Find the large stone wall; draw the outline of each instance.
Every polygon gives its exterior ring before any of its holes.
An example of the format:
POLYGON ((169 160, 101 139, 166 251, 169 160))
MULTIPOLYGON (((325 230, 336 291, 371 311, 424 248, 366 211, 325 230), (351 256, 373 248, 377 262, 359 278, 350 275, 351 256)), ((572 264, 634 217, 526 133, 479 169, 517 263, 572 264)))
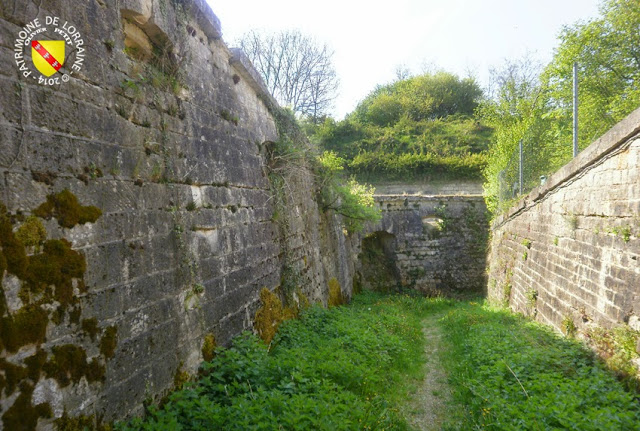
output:
POLYGON ((319 212, 314 199, 312 175, 303 166, 297 174, 297 184, 287 190, 284 214, 275 215, 276 195, 267 174, 269 144, 278 140, 277 125, 268 108, 272 102, 241 53, 229 50, 221 38, 220 23, 203 0, 101 0, 85 2, 4 0, 0 5, 0 167, 0 198, 9 212, 0 216, 2 288, 0 366, 0 414, 6 430, 22 420, 22 426, 43 428, 63 414, 90 416, 108 421, 141 412, 143 400, 158 399, 187 373, 196 373, 205 338, 224 344, 241 331, 252 328, 261 288, 280 286, 283 269, 296 277, 303 294, 313 301, 327 302, 329 280, 337 279, 347 297, 351 294, 352 265, 348 259, 350 246, 338 220, 319 212), (74 23, 85 39, 86 57, 82 70, 60 85, 47 87, 21 75, 14 62, 14 41, 24 25, 37 17, 44 23, 47 15, 74 23), (26 232, 37 236, 29 247, 14 240, 26 232))
POLYGON ((466 196, 444 195, 429 196, 415 195, 376 195, 375 200, 383 215, 379 223, 369 225, 363 233, 357 278, 363 288, 390 290, 409 288, 429 295, 440 294, 454 296, 465 296, 482 293, 486 284, 485 269, 488 228, 485 203, 482 196, 466 196))
POLYGON ((624 322, 640 330, 640 164, 640 110, 637 110, 582 152, 574 160, 548 179, 546 184, 531 192, 504 216, 494 222, 489 263, 489 297, 565 332, 585 329, 588 325, 595 324, 607 327, 624 322))

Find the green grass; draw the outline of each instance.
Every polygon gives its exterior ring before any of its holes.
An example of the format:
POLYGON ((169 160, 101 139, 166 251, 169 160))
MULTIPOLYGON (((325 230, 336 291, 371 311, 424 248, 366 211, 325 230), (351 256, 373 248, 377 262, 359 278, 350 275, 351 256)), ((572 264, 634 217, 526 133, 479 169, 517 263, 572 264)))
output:
POLYGON ((410 430, 402 414, 415 387, 421 384, 425 360, 422 321, 433 314, 443 316, 438 322, 442 328, 441 362, 449 376, 453 398, 445 413, 447 430, 640 430, 640 406, 632 394, 578 341, 567 339, 540 325, 506 311, 475 303, 401 295, 386 295, 367 292, 355 297, 351 305, 325 309, 315 306, 304 311, 300 319, 284 322, 269 348, 253 335, 246 333, 236 338, 231 348, 217 350, 213 361, 202 364, 200 379, 173 393, 162 408, 150 408, 147 417, 116 425, 116 430, 410 430))
POLYGON ((315 306, 306 310, 299 319, 282 324, 269 350, 256 336, 245 334, 236 338, 231 348, 218 350, 217 355, 211 362, 202 364, 203 378, 171 395, 162 409, 151 409, 147 417, 116 426, 120 430, 332 430, 404 430, 409 428, 399 413, 399 405, 406 399, 406 382, 420 378, 422 370, 424 341, 421 330, 422 316, 430 310, 447 306, 448 301, 440 300, 423 301, 405 296, 385 296, 378 294, 367 293, 357 296, 350 306, 325 309, 315 306))
POLYGON ((579 342, 563 338, 545 327, 510 313, 485 306, 467 304, 459 306, 442 320, 446 340, 450 345, 444 363, 449 372, 455 400, 461 407, 445 429, 458 430, 548 430, 557 429, 580 430, 640 430, 640 406, 631 393, 625 391, 622 384, 579 342))

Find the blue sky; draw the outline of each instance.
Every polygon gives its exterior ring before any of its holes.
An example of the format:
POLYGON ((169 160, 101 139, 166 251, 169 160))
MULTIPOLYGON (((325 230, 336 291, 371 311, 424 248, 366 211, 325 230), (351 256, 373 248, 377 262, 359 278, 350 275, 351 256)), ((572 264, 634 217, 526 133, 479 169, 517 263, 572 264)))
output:
POLYGON ((299 0, 240 0, 228 1, 207 0, 222 23, 223 38, 230 47, 241 34, 253 29, 270 31, 295 28, 314 36, 318 41, 328 44, 334 51, 334 61, 340 81, 340 95, 336 100, 333 116, 340 119, 350 111, 377 85, 393 81, 398 66, 403 65, 415 73, 431 68, 442 69, 464 76, 471 74, 484 86, 488 82, 489 68, 499 66, 508 58, 517 58, 529 53, 544 63, 549 61, 557 44, 557 37, 563 26, 596 16, 600 0, 371 0, 324 0, 320 2, 307 2, 299 0))

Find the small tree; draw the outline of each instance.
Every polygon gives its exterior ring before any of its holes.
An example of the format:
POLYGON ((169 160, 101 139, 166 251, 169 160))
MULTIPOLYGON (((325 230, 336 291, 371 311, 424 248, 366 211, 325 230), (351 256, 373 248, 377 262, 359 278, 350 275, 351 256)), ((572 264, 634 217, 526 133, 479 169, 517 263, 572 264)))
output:
POLYGON ((241 47, 263 78, 269 90, 281 105, 288 106, 296 113, 310 117, 315 123, 328 112, 337 94, 338 80, 332 61, 333 53, 326 44, 320 45, 312 38, 296 30, 290 30, 270 34, 251 31, 242 36, 238 42, 241 47))

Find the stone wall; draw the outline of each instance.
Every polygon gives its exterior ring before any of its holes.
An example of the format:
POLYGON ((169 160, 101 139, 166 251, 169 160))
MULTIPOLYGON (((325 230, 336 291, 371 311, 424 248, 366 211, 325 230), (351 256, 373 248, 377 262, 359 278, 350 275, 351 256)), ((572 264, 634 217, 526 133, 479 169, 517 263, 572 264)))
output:
POLYGON ((261 288, 279 287, 284 269, 294 276, 303 294, 313 301, 327 302, 329 280, 337 279, 346 297, 351 295, 352 268, 349 243, 337 218, 320 213, 314 199, 312 175, 304 165, 297 171, 297 184, 287 190, 284 214, 276 214, 277 193, 268 178, 268 146, 278 140, 277 125, 269 109, 273 102, 241 52, 229 50, 221 38, 220 23, 203 0, 102 0, 88 2, 4 0, 0 5, 0 120, 0 199, 8 209, 0 211, 0 271, 3 275, 0 302, 2 342, 0 346, 0 414, 6 430, 20 423, 25 429, 45 427, 64 414, 108 421, 141 412, 143 400, 158 399, 188 374, 194 374, 203 356, 204 339, 226 345, 233 336, 252 327, 261 288), (74 24, 83 36, 86 56, 82 70, 60 85, 46 86, 22 75, 14 61, 14 42, 23 26, 37 17, 43 24, 49 15, 74 24))
POLYGON ((440 294, 457 296, 481 293, 486 283, 485 269, 488 226, 484 201, 481 196, 464 196, 376 195, 375 199, 382 212, 382 219, 378 224, 368 226, 363 234, 360 252, 358 279, 362 287, 386 290, 403 287, 413 289, 426 294, 440 294))
POLYGON ((640 185, 640 110, 637 110, 582 152, 574 160, 548 179, 545 185, 533 191, 494 223, 489 264, 489 297, 565 332, 586 329, 587 325, 595 324, 607 327, 624 322, 640 330, 640 185))

